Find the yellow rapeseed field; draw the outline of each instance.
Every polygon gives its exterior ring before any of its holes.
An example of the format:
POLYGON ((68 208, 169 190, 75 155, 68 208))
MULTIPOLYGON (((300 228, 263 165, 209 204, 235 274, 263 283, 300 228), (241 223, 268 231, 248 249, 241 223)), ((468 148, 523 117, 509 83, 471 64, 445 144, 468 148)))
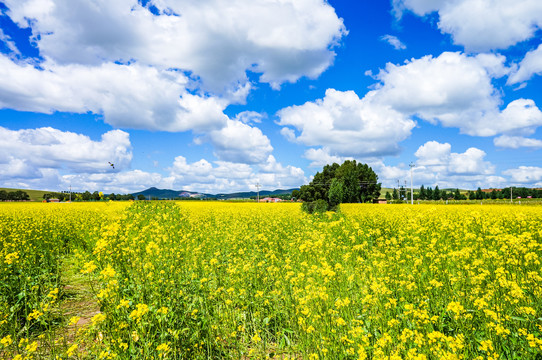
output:
POLYGON ((542 206, 469 205, 461 206, 343 204, 340 212, 314 216, 301 213, 299 204, 271 204, 207 202, 137 202, 130 206, 114 204, 45 204, 0 206, 0 276, 3 285, 0 294, 0 353, 10 358, 47 358, 52 352, 56 358, 107 359, 462 359, 539 359, 542 353, 542 206), (64 284, 58 274, 65 258, 73 260, 91 288, 100 309, 76 335, 62 345, 47 343, 42 335, 55 326, 51 309, 61 300, 64 284))

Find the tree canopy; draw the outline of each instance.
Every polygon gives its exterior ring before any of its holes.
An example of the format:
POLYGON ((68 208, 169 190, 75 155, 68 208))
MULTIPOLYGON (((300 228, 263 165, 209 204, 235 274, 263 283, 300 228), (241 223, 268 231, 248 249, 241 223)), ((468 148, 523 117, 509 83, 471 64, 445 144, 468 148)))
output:
POLYGON ((370 202, 379 197, 381 188, 377 174, 366 164, 358 163, 354 160, 347 160, 340 165, 336 163, 329 165, 325 165, 322 171, 317 173, 309 184, 301 186, 299 193, 299 198, 306 202, 312 202, 318 200, 324 200, 328 202, 330 209, 341 203, 347 203, 370 202))

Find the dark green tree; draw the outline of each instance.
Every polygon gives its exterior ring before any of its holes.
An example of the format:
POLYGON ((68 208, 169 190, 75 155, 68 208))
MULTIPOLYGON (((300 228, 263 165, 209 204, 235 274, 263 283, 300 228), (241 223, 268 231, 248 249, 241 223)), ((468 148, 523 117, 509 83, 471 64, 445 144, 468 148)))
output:
POLYGON ((392 199, 392 198, 391 194, 387 191, 385 195, 386 200, 389 201, 392 199))
POLYGON ((425 188, 423 184, 422 184, 420 188, 419 194, 418 197, 420 200, 425 200, 427 197, 427 193, 425 188))
POLYGON ((328 201, 331 208, 335 208, 338 205, 343 202, 344 194, 344 186, 343 182, 339 179, 337 178, 333 178, 331 184, 328 194, 329 194, 329 201, 328 201))
POLYGON ((462 196, 458 188, 457 187, 453 195, 453 196, 455 200, 461 200, 462 198, 462 196))
POLYGON ((426 190, 426 200, 433 200, 433 191, 431 187, 428 187, 426 190))
POLYGON ((437 184, 434 190, 433 189, 433 194, 432 199, 435 200, 440 200, 441 198, 441 193, 439 188, 437 184))
POLYGON ((85 191, 82 195, 82 200, 87 201, 91 200, 92 196, 92 195, 89 191, 85 191))
POLYGON ((301 186, 299 193, 299 198, 306 202, 312 202, 318 200, 325 200, 332 207, 331 202, 337 202, 340 182, 342 190, 341 202, 348 202, 352 203, 363 202, 370 202, 374 199, 380 196, 381 185, 378 181, 378 176, 368 165, 359 163, 354 160, 348 160, 340 165, 336 163, 324 166, 322 172, 318 172, 309 184, 301 186), (332 184, 335 184, 334 192, 331 197, 333 199, 330 203, 330 189, 332 184), (333 182, 334 178, 338 181, 333 182))

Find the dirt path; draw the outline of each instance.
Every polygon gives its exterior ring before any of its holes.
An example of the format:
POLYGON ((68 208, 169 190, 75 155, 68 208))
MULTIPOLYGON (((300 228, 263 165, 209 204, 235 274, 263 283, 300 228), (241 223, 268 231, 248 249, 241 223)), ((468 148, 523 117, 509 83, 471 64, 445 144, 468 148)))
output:
POLYGON ((63 331, 63 336, 69 344, 72 344, 76 338, 76 331, 84 327, 91 321, 92 317, 100 312, 99 304, 95 301, 89 281, 88 276, 81 274, 77 265, 74 256, 69 256, 64 261, 62 275, 62 282, 65 284, 64 289, 64 296, 61 303, 60 308, 63 317, 69 321, 74 317, 79 317, 79 320, 74 324, 67 322, 63 330, 58 331, 60 336, 63 331))

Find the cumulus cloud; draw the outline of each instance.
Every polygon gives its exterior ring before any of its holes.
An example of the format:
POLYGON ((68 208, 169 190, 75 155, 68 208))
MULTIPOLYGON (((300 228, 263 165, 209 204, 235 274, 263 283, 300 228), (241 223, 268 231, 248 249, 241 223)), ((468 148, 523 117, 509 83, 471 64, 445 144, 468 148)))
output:
POLYGON ((542 124, 542 113, 531 99, 518 99, 508 104, 504 110, 499 109, 502 101, 500 92, 492 86, 492 79, 506 75, 510 70, 504 66, 505 58, 499 55, 487 54, 468 56, 464 54, 446 52, 437 57, 427 56, 418 59, 414 59, 401 66, 388 64, 377 76, 381 83, 370 93, 376 102, 387 104, 404 115, 415 116, 432 123, 439 123, 446 127, 458 127, 462 133, 477 136, 493 136, 500 133, 513 132, 532 133, 533 129, 542 124))
POLYGON ((243 122, 235 120, 228 120, 224 128, 210 132, 208 137, 214 146, 217 158, 224 161, 238 163, 255 164, 264 162, 273 150, 269 138, 262 133, 260 129, 248 125, 243 122))
POLYGON ((387 35, 382 36, 380 39, 388 43, 389 44, 397 50, 402 50, 406 49, 406 45, 404 44, 395 36, 387 34, 387 35))
POLYGON ((542 28, 542 3, 538 0, 454 0, 448 1, 440 0, 436 1, 430 0, 393 0, 394 12, 399 19, 405 10, 411 11, 420 17, 437 11, 439 17, 438 26, 441 32, 452 35, 454 43, 465 46, 466 50, 482 52, 494 49, 505 49, 519 42, 532 38, 538 30, 542 28))
POLYGON ((342 19, 338 18, 334 10, 326 1, 320 0, 270 2, 265 0, 248 1, 244 0, 223 1, 217 0, 194 1, 182 0, 153 0, 144 6, 136 0, 77 2, 66 0, 6 0, 7 14, 21 27, 29 27, 42 56, 63 64, 97 65, 106 62, 137 62, 165 69, 174 68, 190 71, 201 79, 206 89, 215 92, 225 93, 243 88, 247 81, 246 71, 261 73, 260 81, 267 82, 276 87, 286 81, 294 82, 302 76, 317 77, 332 63, 335 55, 331 49, 346 33, 342 19), (150 5, 157 9, 158 13, 151 11, 150 5))
POLYGON ((345 157, 333 155, 330 155, 330 150, 325 147, 323 148, 315 149, 313 148, 307 149, 304 154, 304 157, 311 161, 309 166, 316 167, 320 168, 328 164, 336 163, 340 164, 347 160, 353 160, 353 157, 345 157))
POLYGON ((167 178, 163 178, 161 174, 157 173, 151 173, 135 169, 111 174, 96 173, 87 175, 83 174, 62 175, 59 180, 62 190, 67 190, 70 186, 74 189, 81 189, 78 191, 102 191, 105 193, 131 193, 144 190, 150 187, 167 188, 171 188, 171 181, 167 178))
POLYGON ((423 184, 431 186, 439 185, 440 188, 449 187, 459 187, 472 188, 473 185, 478 186, 488 186, 483 182, 493 176, 493 183, 498 179, 493 174, 495 173, 495 166, 491 163, 485 160, 486 153, 482 150, 473 147, 469 148, 463 153, 453 153, 450 143, 440 143, 436 141, 429 141, 418 148, 414 155, 417 157, 413 173, 414 183, 419 185, 423 184))
POLYGON ((519 65, 516 71, 513 72, 508 79, 508 84, 514 84, 526 81, 530 79, 534 75, 538 75, 542 74, 542 43, 538 48, 527 53, 524 58, 519 65))
POLYGON ((328 88, 324 98, 298 106, 291 106, 278 111, 279 120, 278 124, 288 129, 281 132, 290 139, 309 146, 325 146, 328 153, 333 156, 356 156, 361 157, 389 155, 399 153, 398 143, 408 137, 415 123, 400 113, 385 105, 373 102, 370 95, 361 99, 352 91, 343 92, 328 88), (300 132, 297 136, 291 127, 300 132))
POLYGON ((542 168, 533 166, 519 166, 518 168, 510 169, 503 171, 503 174, 510 176, 510 177, 514 183, 518 183, 523 185, 527 185, 542 186, 542 168))
POLYGON ((502 135, 494 139, 494 145, 502 148, 506 148, 517 149, 522 147, 535 149, 542 148, 542 140, 518 136, 514 136, 502 135))
POLYGON ((204 159, 191 163, 187 162, 186 158, 182 156, 177 156, 170 170, 170 176, 173 180, 174 186, 187 190, 211 193, 215 193, 239 191, 256 190, 255 184, 259 183, 263 189, 291 188, 300 186, 308 180, 305 177, 302 169, 288 165, 284 166, 278 162, 271 154, 266 161, 258 167, 253 167, 247 164, 234 163, 225 161, 215 161, 213 164, 204 159))
POLYGON ((40 169, 65 169, 70 172, 79 173, 110 173, 129 168, 132 157, 131 145, 128 133, 120 130, 113 130, 103 134, 100 141, 93 141, 87 136, 70 132, 65 132, 48 127, 43 128, 19 130, 15 131, 0 127, 0 136, 3 140, 0 144, 0 163, 4 169, 10 169, 2 174, 3 178, 32 177, 39 176, 40 169), (114 163, 114 170, 109 163, 114 163))
POLYGON ((186 90, 188 79, 180 72, 172 70, 162 70, 137 64, 123 65, 108 63, 94 66, 43 64, 44 69, 40 70, 27 63, 17 63, 0 54, 0 97, 0 107, 18 110, 51 113, 56 111, 103 114, 105 122, 117 127, 172 131, 182 131, 193 130, 198 132, 220 128, 226 124, 227 116, 222 112, 228 103, 218 98, 195 95, 186 90))

